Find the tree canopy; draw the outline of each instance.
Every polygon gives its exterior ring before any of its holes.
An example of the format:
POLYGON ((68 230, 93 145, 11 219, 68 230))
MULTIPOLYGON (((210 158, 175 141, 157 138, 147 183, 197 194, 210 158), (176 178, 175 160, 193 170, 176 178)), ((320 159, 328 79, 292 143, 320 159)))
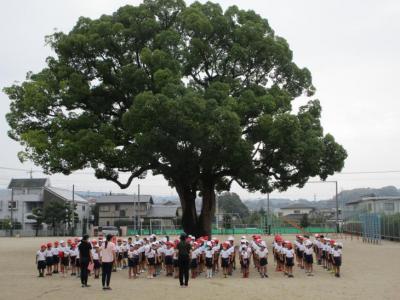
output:
POLYGON ((197 235, 211 231, 211 219, 215 209, 215 191, 228 191, 234 181, 249 191, 270 192, 274 190, 283 191, 294 185, 302 187, 310 177, 319 176, 323 179, 343 168, 346 152, 330 134, 324 134, 320 121, 321 107, 318 100, 311 98, 315 92, 310 71, 293 63, 293 55, 285 39, 275 34, 267 20, 254 12, 242 10, 235 6, 223 10, 218 4, 196 2, 187 7, 183 0, 144 0, 140 6, 124 6, 111 15, 104 15, 94 20, 82 16, 69 33, 57 32, 46 38, 55 54, 47 59, 47 67, 35 74, 29 73, 25 82, 4 89, 11 100, 10 112, 7 116, 10 137, 20 142, 26 149, 19 154, 20 159, 30 159, 49 173, 69 174, 81 168, 93 168, 97 177, 115 182, 122 188, 127 188, 134 178, 145 177, 147 173, 161 174, 177 191, 182 201, 184 230, 197 235), (296 112, 292 111, 292 101, 301 96, 309 97, 309 101, 296 112), (203 198, 202 214, 197 215, 194 202, 199 192, 203 198), (122 181, 120 174, 129 174, 128 181, 122 181))

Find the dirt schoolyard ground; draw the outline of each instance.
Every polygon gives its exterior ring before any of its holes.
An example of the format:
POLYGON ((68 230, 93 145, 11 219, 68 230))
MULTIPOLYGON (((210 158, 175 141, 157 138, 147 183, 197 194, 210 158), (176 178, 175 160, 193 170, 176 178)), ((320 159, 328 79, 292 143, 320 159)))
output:
MULTIPOLYGON (((272 237, 267 237, 269 252, 268 270, 269 278, 261 279, 252 267, 249 279, 240 278, 240 273, 237 269, 233 276, 225 279, 220 273, 214 279, 206 279, 204 274, 198 278, 189 282, 189 288, 183 289, 179 288, 178 279, 167 278, 164 274, 153 280, 147 280, 143 274, 137 279, 128 279, 128 271, 124 270, 113 273, 111 283, 113 291, 102 291, 101 286, 101 280, 89 278, 90 288, 81 288, 79 279, 70 277, 63 278, 58 274, 44 278, 38 278, 35 262, 35 254, 41 243, 49 241, 54 242, 55 238, 0 238, 0 300, 39 299, 69 299, 73 300, 96 299, 171 299, 176 300, 185 299, 219 299, 223 300, 246 299, 252 300, 263 299, 351 299, 400 299, 400 243, 384 242, 380 245, 364 244, 361 240, 346 238, 338 239, 344 243, 343 255, 342 278, 336 278, 329 272, 314 264, 315 277, 307 277, 302 270, 295 268, 294 278, 285 278, 282 273, 275 272, 271 246, 272 237)), ((285 236, 285 239, 294 240, 294 236, 285 236)), ((240 237, 236 236, 236 244, 240 237)))

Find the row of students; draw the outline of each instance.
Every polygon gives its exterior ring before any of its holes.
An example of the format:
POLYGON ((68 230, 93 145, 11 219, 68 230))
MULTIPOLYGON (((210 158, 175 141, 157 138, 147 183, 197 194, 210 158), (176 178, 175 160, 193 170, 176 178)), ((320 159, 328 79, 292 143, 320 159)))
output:
MULTIPOLYGON (((195 278, 206 270, 206 278, 212 278, 219 270, 220 265, 222 269, 224 277, 230 276, 235 268, 236 254, 238 254, 243 277, 248 279, 251 260, 253 258, 254 266, 263 278, 267 278, 268 250, 265 242, 261 240, 261 235, 254 235, 251 243, 243 236, 240 242, 240 246, 234 246, 234 237, 229 237, 226 242, 220 244, 218 239, 209 239, 205 237, 197 239, 189 235, 189 241, 193 248, 191 260, 192 278, 195 278)), ((171 242, 166 239, 157 242, 155 235, 141 240, 137 235, 135 241, 130 238, 125 240, 115 239, 116 245, 117 259, 114 265, 114 270, 129 268, 128 274, 129 278, 135 278, 147 270, 147 278, 153 278, 160 274, 161 270, 165 270, 167 276, 178 276, 178 260, 176 247, 177 241, 171 242)), ((276 270, 284 272, 289 278, 293 277, 294 256, 299 267, 305 270, 309 276, 313 276, 313 253, 324 268, 334 271, 336 277, 340 277, 341 255, 341 244, 318 235, 313 243, 308 239, 297 235, 294 247, 290 241, 284 241, 281 236, 276 236, 273 245, 273 254, 277 265, 276 270)), ((71 275, 77 275, 79 268, 79 252, 77 248, 80 241, 77 237, 75 240, 55 242, 53 247, 51 243, 42 246, 37 255, 39 276, 43 277, 45 272, 49 276, 60 271, 64 276, 71 270, 71 275)), ((97 240, 91 241, 92 247, 92 255, 94 263, 94 277, 99 279, 101 264, 101 253, 99 249, 103 241, 101 237, 97 240)))

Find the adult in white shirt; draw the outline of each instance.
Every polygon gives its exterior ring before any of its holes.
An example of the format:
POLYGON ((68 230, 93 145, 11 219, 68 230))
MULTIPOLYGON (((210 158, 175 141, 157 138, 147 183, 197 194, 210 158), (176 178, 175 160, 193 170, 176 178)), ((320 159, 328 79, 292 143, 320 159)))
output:
POLYGON ((106 238, 106 242, 102 246, 101 251, 102 273, 102 282, 103 290, 111 290, 110 283, 112 269, 113 263, 116 259, 116 247, 115 245, 112 241, 111 243, 112 235, 108 234, 106 238))

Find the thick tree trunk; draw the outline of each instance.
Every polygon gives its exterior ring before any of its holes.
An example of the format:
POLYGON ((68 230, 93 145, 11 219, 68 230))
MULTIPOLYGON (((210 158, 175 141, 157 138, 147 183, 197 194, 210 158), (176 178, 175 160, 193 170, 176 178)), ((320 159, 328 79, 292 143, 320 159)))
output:
POLYGON ((201 228, 200 235, 205 236, 211 236, 212 232, 212 224, 215 213, 216 199, 215 192, 213 184, 208 184, 203 187, 202 192, 203 197, 202 202, 202 206, 201 213, 199 219, 199 228, 201 228))
POLYGON ((189 188, 179 186, 175 186, 179 196, 182 208, 182 225, 183 229, 186 234, 190 234, 198 237, 198 220, 195 203, 196 197, 196 192, 191 191, 189 188))
POLYGON ((197 216, 196 208, 195 204, 196 196, 196 191, 191 190, 187 188, 181 187, 177 185, 176 187, 180 200, 182 207, 183 214, 182 219, 182 226, 185 233, 193 235, 196 237, 205 236, 211 236, 212 228, 212 222, 215 212, 215 193, 213 184, 208 184, 203 187, 202 192, 203 199, 202 203, 202 207, 200 216, 197 216))

